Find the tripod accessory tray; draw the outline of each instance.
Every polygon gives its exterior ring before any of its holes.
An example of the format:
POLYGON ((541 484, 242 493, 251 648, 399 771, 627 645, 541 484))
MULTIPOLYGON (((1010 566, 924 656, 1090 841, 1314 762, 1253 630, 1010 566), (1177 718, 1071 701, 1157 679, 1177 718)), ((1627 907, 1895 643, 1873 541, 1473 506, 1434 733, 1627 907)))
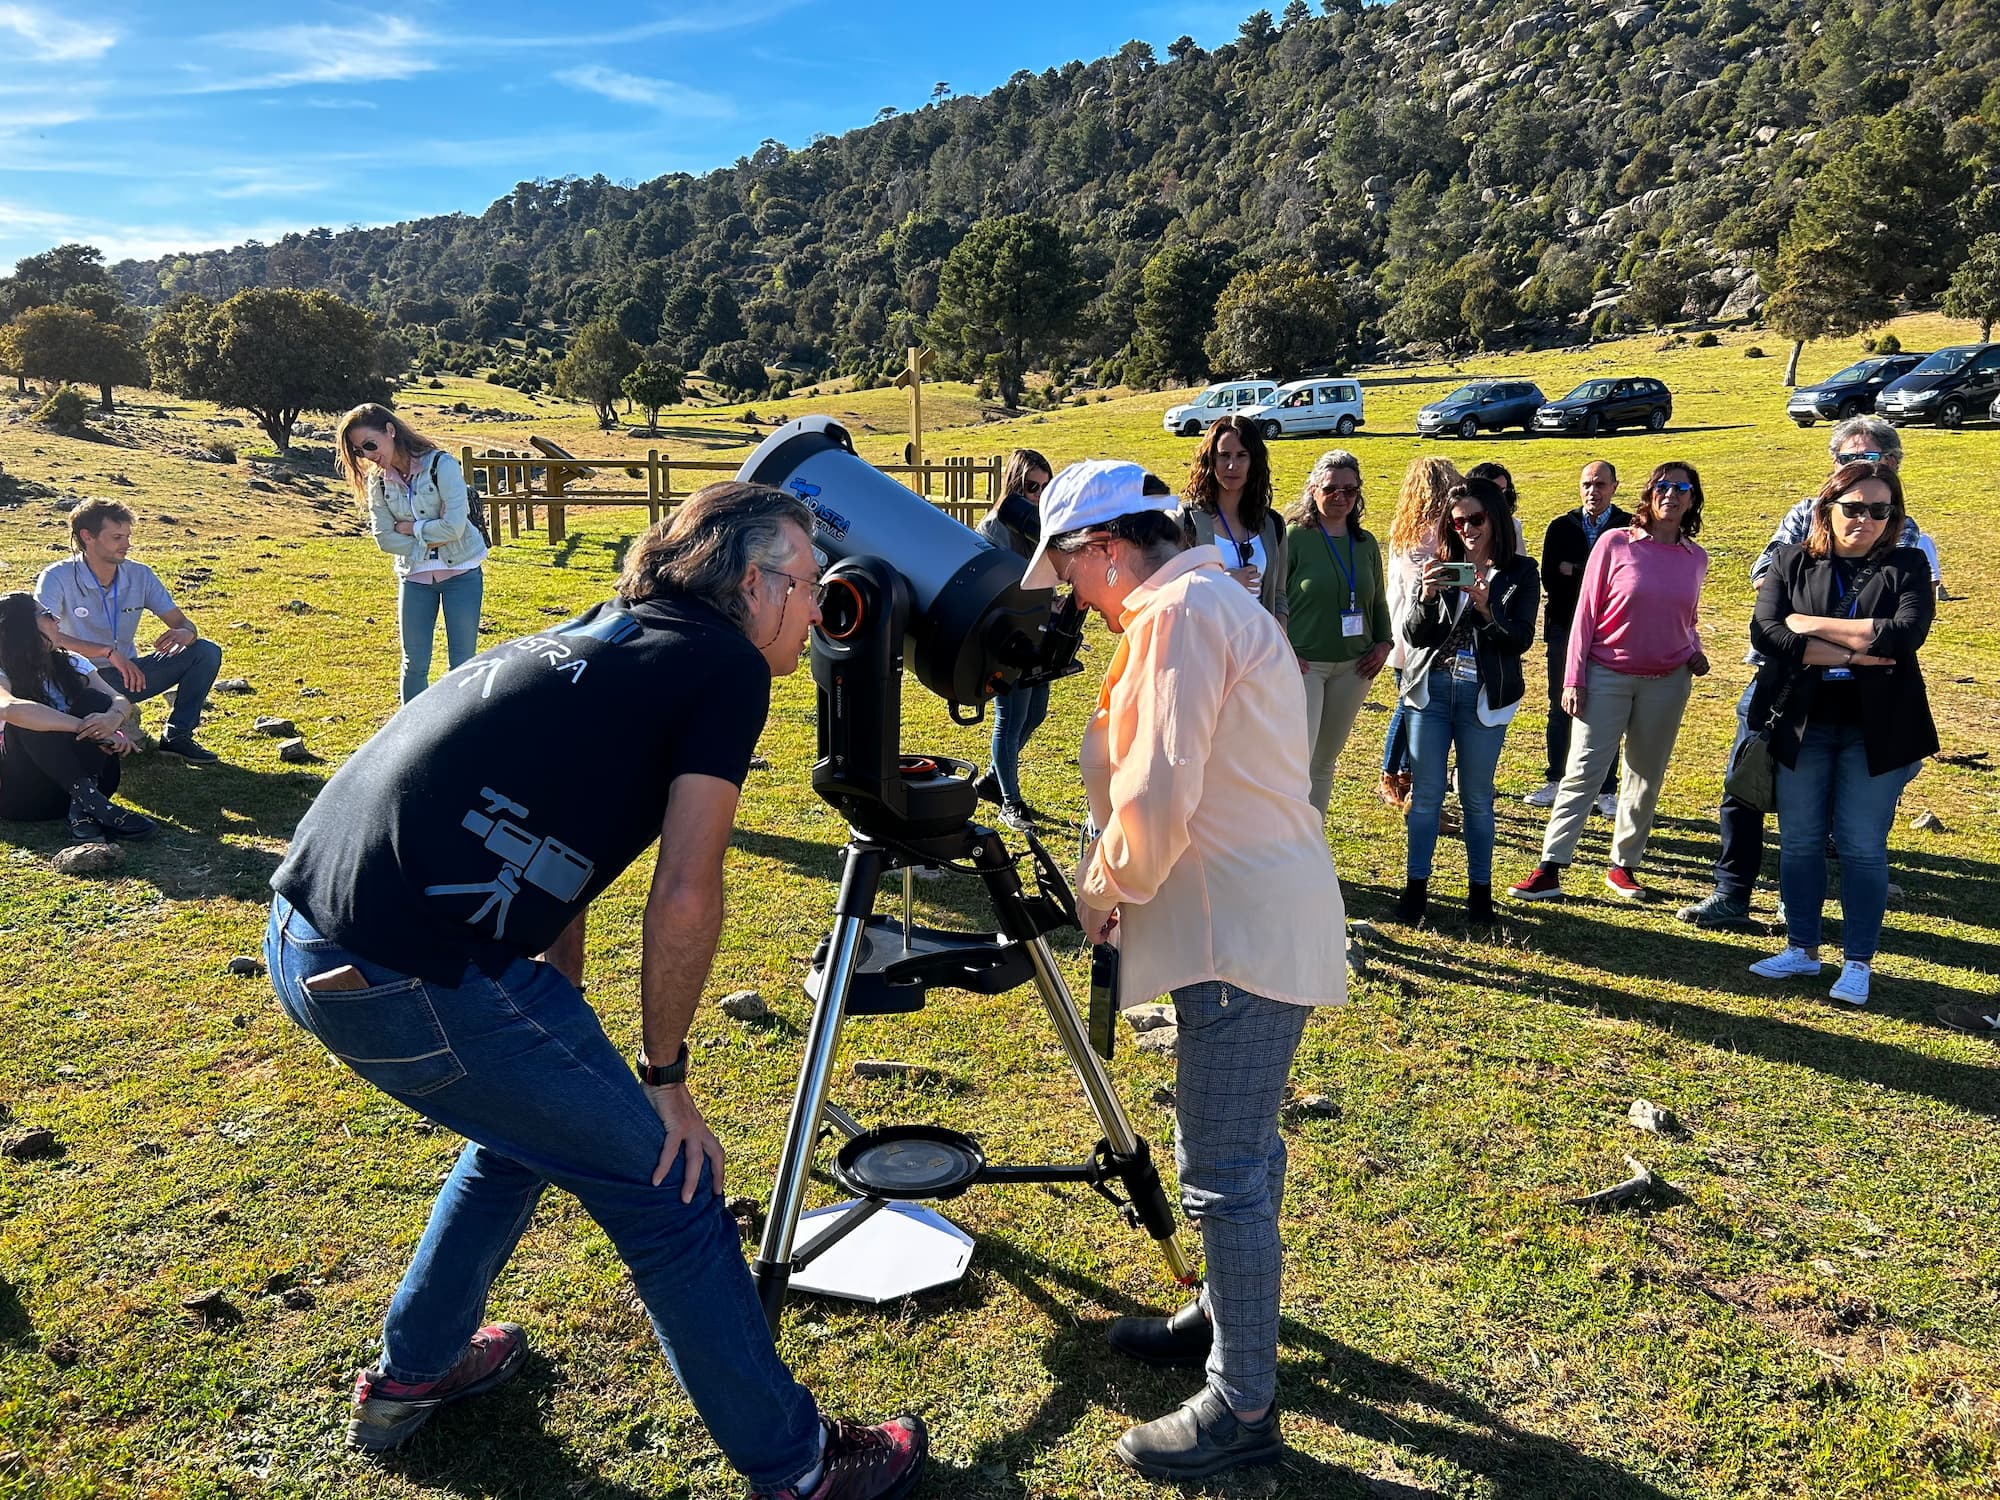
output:
POLYGON ((955 1198, 980 1179, 987 1166, 984 1152, 969 1135, 920 1123, 877 1127, 847 1141, 835 1157, 834 1174, 844 1187, 861 1197, 904 1201, 955 1198))

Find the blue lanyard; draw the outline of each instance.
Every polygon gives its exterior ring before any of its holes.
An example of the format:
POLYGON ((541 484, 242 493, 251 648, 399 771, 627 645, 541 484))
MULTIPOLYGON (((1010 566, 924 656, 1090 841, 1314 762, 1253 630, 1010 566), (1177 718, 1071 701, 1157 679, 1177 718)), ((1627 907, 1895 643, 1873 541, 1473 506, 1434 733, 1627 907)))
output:
POLYGON ((1837 592, 1837 604, 1846 604, 1846 618, 1855 619, 1860 599, 1861 588, 1857 586, 1851 601, 1837 565, 1833 569, 1833 577, 1837 592))
POLYGON ((1237 549, 1239 566, 1244 567, 1250 566, 1252 559, 1249 543, 1237 540, 1218 503, 1215 513, 1216 521, 1230 542, 1237 549))
POLYGON ((1359 603, 1353 537, 1349 534, 1349 560, 1343 564, 1329 534, 1322 523, 1316 520, 1315 525, 1322 537, 1330 557, 1340 569, 1347 586, 1350 606, 1358 608, 1359 603))
POLYGON ((99 593, 101 606, 106 609, 109 616, 113 650, 117 647, 119 635, 118 597, 120 582, 120 567, 114 565, 114 576, 107 595, 106 587, 98 582, 93 572, 80 562, 74 566, 84 570, 99 593))

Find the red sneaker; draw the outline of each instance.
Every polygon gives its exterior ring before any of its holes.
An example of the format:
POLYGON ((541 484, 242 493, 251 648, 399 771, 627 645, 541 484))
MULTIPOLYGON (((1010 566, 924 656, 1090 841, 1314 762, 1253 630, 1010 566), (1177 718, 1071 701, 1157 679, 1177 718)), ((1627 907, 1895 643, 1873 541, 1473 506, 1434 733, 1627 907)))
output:
POLYGON ((1561 868, 1541 864, 1528 877, 1513 884, 1509 889, 1510 896, 1524 900, 1540 900, 1560 897, 1562 893, 1560 881, 1561 868))
POLYGON ((822 1474, 818 1483, 808 1491, 794 1488, 759 1493, 760 1500, 898 1500, 912 1490, 922 1475, 928 1446, 926 1429, 920 1417, 906 1414, 874 1426, 863 1426, 844 1420, 825 1420, 826 1436, 821 1456, 822 1474))
POLYGON ((1649 893, 1637 880, 1630 869, 1620 866, 1611 866, 1605 876, 1605 884, 1620 898, 1630 901, 1644 901, 1649 893))
POLYGON ((377 1369, 357 1373, 348 1436, 349 1446, 380 1454, 398 1447, 426 1423, 439 1407, 492 1390, 517 1374, 528 1348, 524 1330, 516 1324, 490 1324, 476 1331, 456 1365, 439 1380, 422 1384, 408 1384, 390 1379, 377 1369))

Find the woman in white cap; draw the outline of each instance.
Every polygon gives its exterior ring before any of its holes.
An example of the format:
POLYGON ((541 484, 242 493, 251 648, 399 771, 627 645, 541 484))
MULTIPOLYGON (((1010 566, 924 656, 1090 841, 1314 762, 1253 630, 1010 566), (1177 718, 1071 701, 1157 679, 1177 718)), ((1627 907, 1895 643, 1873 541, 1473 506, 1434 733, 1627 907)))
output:
POLYGON ((1090 940, 1119 943, 1121 1004, 1171 995, 1178 1016, 1176 1150, 1183 1208, 1201 1230, 1207 1271, 1201 1299, 1168 1318, 1119 1318, 1109 1330, 1114 1348, 1157 1365, 1206 1366, 1205 1387, 1175 1411, 1125 1432, 1116 1446, 1121 1460, 1150 1477, 1189 1481, 1283 1454, 1275 1408, 1281 1255, 1277 1227, 1287 1157, 1276 1114, 1310 1007, 1345 1002, 1344 906, 1319 815, 1309 798, 1304 699, 1296 661, 1280 623, 1229 574, 1215 546, 1187 548, 1167 497, 1149 497, 1136 464, 1093 461, 1069 466, 1044 491, 1042 541, 1028 567, 1028 587, 1071 586, 1120 639, 1078 756, 1097 836, 1078 876, 1079 917, 1090 940))

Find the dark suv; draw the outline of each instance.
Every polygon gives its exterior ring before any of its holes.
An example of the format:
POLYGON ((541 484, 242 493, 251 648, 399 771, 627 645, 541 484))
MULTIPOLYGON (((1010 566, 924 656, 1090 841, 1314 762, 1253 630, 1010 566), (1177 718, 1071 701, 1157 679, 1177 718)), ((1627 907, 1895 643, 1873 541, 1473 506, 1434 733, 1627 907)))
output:
POLYGON ((1488 380, 1471 382, 1443 398, 1422 407, 1416 419, 1419 436, 1437 436, 1450 431, 1465 439, 1475 438, 1481 429, 1494 430, 1517 426, 1530 432, 1536 410, 1545 399, 1539 388, 1531 382, 1511 380, 1488 380))
POLYGON ((1890 383, 1913 370, 1930 356, 1920 353, 1902 353, 1862 359, 1816 385, 1796 387, 1788 400, 1787 415, 1801 428, 1811 427, 1817 420, 1842 421, 1875 411, 1878 396, 1890 383))
POLYGON ((1621 427, 1644 426, 1655 433, 1664 429, 1672 413, 1672 394, 1661 381, 1648 377, 1615 377, 1588 380, 1560 400, 1543 405, 1535 415, 1534 430, 1538 433, 1594 436, 1621 427))
POLYGON ((2000 344, 1975 344, 1941 349, 1885 388, 1876 402, 1877 413, 1896 425, 1918 422, 1934 422, 1941 427, 1954 427, 1985 409, 2000 392, 2000 344))

